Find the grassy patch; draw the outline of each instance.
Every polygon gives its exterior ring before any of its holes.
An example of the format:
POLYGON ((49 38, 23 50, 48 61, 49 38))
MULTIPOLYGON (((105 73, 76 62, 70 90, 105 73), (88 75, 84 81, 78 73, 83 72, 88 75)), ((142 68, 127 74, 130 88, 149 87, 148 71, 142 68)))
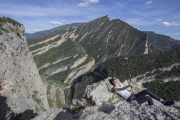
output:
POLYGON ((49 107, 52 108, 53 106, 53 102, 49 97, 48 99, 49 107))
POLYGON ((58 108, 62 108, 63 106, 62 102, 61 104, 60 95, 60 90, 58 88, 56 91, 56 101, 58 108))
POLYGON ((42 103, 41 99, 37 98, 38 93, 37 89, 36 91, 33 91, 32 97, 36 103, 37 103, 40 107, 42 103))
POLYGON ((75 114, 74 115, 78 113, 82 110, 83 110, 83 108, 78 106, 79 105, 75 105, 71 112, 73 113, 71 114, 75 114))
POLYGON ((35 106, 35 110, 36 112, 40 112, 40 108, 36 105, 35 106))
POLYGON ((49 95, 51 94, 50 91, 52 87, 52 85, 48 84, 46 94, 49 95))
POLYGON ((109 99, 109 103, 113 104, 113 102, 111 102, 115 99, 115 95, 113 94, 112 98, 109 99))
POLYGON ((106 105, 106 103, 107 102, 103 101, 103 105, 106 105))

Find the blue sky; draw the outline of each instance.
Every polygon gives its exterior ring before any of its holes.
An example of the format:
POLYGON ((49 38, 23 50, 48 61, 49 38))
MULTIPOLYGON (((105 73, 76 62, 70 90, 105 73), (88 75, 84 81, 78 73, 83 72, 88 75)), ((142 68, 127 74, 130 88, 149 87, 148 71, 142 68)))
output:
POLYGON ((176 39, 180 40, 180 0, 0 0, 0 17, 4 16, 12 18, 24 25, 27 33, 33 33, 38 31, 47 30, 55 27, 60 26, 67 24, 82 22, 87 22, 100 17, 107 15, 112 19, 120 19, 126 22, 132 26, 142 31, 153 31, 157 33, 169 36, 176 39))

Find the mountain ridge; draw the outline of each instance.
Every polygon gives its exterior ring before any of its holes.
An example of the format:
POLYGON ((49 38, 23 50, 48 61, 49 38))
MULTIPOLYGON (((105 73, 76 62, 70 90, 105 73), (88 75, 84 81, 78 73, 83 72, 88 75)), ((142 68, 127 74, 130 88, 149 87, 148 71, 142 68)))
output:
MULTIPOLYGON (((125 54, 133 54, 144 53, 146 46, 144 45, 147 41, 146 34, 130 26, 126 23, 118 19, 112 20, 110 21, 109 17, 108 16, 104 16, 96 19, 86 23, 84 23, 78 27, 73 25, 67 27, 65 31, 61 31, 57 34, 41 37, 43 38, 36 38, 28 39, 28 44, 31 51, 37 64, 38 68, 43 66, 42 62, 43 63, 41 58, 46 59, 49 55, 50 54, 55 54, 49 51, 53 51, 52 50, 57 52, 56 49, 59 48, 57 49, 63 48, 62 50, 68 51, 66 46, 72 48, 70 44, 68 43, 75 44, 83 48, 79 51, 81 51, 85 53, 88 57, 90 59, 95 59, 95 65, 96 65, 102 61, 104 61, 114 56, 117 56, 125 54), (39 62, 42 65, 38 66, 39 62), (129 33, 133 33, 132 35, 129 33)), ((74 56, 79 53, 78 52, 77 50, 76 54, 72 55, 73 52, 66 52, 66 54, 65 54, 61 52, 59 53, 66 55, 63 57, 68 57, 69 55, 74 56)), ((49 64, 48 57, 47 60, 44 60, 44 65, 49 64)), ((63 60, 62 55, 60 57, 57 53, 56 58, 59 56, 61 60, 62 58, 63 60)), ((54 58, 54 63, 57 59, 54 58)), ((74 63, 67 63, 72 65, 74 63)), ((39 72, 42 73, 42 70, 39 72)), ((75 58, 73 61, 75 62, 75 58)), ((50 62, 53 62, 53 58, 52 61, 50 62)), ((79 54, 78 57, 80 57, 79 54)), ((44 72, 43 75, 45 75, 44 72)))

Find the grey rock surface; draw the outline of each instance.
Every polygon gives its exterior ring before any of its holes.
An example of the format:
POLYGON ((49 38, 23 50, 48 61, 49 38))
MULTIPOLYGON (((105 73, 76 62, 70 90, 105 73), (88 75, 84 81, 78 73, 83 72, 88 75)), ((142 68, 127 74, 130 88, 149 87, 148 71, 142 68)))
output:
MULTIPOLYGON (((165 106, 160 102, 156 100, 153 99, 155 105, 150 106, 147 102, 140 105, 135 100, 130 102, 130 103, 124 100, 123 98, 116 94, 112 90, 113 86, 109 84, 108 78, 100 82, 89 85, 86 88, 83 95, 81 96, 76 97, 72 102, 72 106, 71 106, 69 111, 66 109, 61 109, 54 111, 49 111, 38 115, 34 120, 46 119, 50 120, 54 119, 55 120, 165 120, 163 119, 172 120, 176 120, 180 119, 180 109, 179 111, 180 106, 179 102, 177 102, 172 106, 165 106), (83 108, 76 114, 74 115, 70 112, 80 109, 78 108, 83 108)), ((138 83, 134 84, 132 89, 129 90, 135 90, 136 92, 139 90, 143 90, 142 86, 139 85, 142 83, 138 83)), ((129 83, 125 81, 121 84, 126 85, 129 83)))
MULTIPOLYGON (((72 107, 76 105, 83 107, 85 107, 90 103, 92 105, 100 105, 107 104, 118 103, 119 101, 123 101, 125 100, 114 92, 112 88, 114 87, 109 83, 108 79, 110 79, 110 77, 106 79, 104 79, 104 80, 97 83, 93 83, 92 85, 88 85, 85 90, 83 95, 82 96, 78 96, 72 100, 72 106, 70 107, 74 108, 72 107)), ((128 84, 127 81, 125 81, 121 84, 125 85, 128 84)))
MULTIPOLYGON (((78 114, 78 118, 76 119, 85 120, 106 120, 113 120, 111 119, 118 120, 146 120, 159 119, 157 120, 166 119, 180 119, 180 113, 173 113, 165 110, 153 105, 154 106, 140 106, 136 101, 132 101, 131 103, 126 102, 119 104, 112 105, 94 106, 88 107, 86 108, 78 114)), ((68 120, 73 120, 74 118, 74 116, 73 116, 68 120)))
POLYGON ((25 30, 23 25, 14 25, 11 23, 2 23, 4 29, 7 29, 8 33, 1 30, 2 34, 0 36, 0 67, 1 65, 0 74, 0 82, 2 86, 2 90, 0 92, 1 95, 7 97, 7 103, 10 108, 16 113, 21 113, 27 109, 32 109, 37 111, 38 112, 39 112, 50 109, 47 101, 46 90, 40 76, 32 55, 28 48, 26 39, 25 38, 24 34, 25 30))
POLYGON ((74 115, 69 112, 66 110, 49 111, 49 112, 42 113, 32 120, 165 120, 163 119, 170 120, 179 120, 180 118, 180 112, 172 112, 162 107, 156 106, 154 105, 150 106, 146 104, 144 105, 139 105, 136 101, 132 101, 129 103, 125 101, 122 101, 116 104, 109 105, 91 106, 87 107, 78 113, 74 115))

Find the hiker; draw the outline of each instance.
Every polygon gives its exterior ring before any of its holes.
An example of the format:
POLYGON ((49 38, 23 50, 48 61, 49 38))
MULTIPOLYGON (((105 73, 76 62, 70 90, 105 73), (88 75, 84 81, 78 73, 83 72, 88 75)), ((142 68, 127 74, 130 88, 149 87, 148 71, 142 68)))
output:
POLYGON ((152 99, 153 98, 159 101, 163 104, 168 106, 173 105, 175 101, 173 99, 172 101, 164 100, 159 97, 148 89, 142 91, 136 94, 132 93, 125 89, 127 89, 127 88, 132 86, 133 84, 133 82, 130 82, 129 85, 125 86, 123 86, 121 82, 119 85, 118 79, 115 78, 117 77, 111 77, 113 78, 109 79, 110 84, 114 86, 114 90, 120 95, 128 102, 132 102, 130 101, 135 100, 140 104, 147 102, 150 104, 148 105, 154 105, 154 103, 152 99), (150 95, 148 96, 145 95, 150 95))

